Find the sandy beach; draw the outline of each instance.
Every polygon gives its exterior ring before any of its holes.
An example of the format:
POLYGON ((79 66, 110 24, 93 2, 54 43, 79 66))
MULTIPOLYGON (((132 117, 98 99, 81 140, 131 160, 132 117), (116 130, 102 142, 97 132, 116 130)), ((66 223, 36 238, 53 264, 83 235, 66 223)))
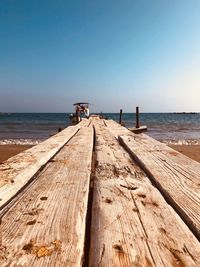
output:
MULTIPOLYGON (((33 146, 29 145, 0 145, 0 163, 1 163, 11 157, 33 146)), ((170 147, 180 152, 194 160, 200 162, 200 145, 171 145, 170 147)))
POLYGON ((25 150, 31 148, 29 147, 33 147, 30 145, 0 145, 0 163, 1 163, 11 157, 25 150))
POLYGON ((170 146, 170 147, 178 151, 192 159, 197 161, 200 162, 200 145, 174 145, 170 146))

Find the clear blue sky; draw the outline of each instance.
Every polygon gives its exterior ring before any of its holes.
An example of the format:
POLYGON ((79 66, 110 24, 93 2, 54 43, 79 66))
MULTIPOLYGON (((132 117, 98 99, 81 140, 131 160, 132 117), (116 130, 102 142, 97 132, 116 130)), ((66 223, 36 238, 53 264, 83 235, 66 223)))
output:
POLYGON ((91 110, 114 112, 122 108, 127 112, 132 112, 138 104, 143 112, 188 111, 200 111, 200 0, 82 0, 0 0, 0 111, 21 112, 65 112, 72 111, 72 103, 78 101, 88 101, 94 104, 91 110))

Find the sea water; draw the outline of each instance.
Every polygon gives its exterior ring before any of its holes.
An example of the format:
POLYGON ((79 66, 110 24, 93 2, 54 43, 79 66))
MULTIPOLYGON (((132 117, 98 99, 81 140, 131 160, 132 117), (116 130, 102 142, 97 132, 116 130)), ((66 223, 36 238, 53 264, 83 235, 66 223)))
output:
MULTIPOLYGON (((67 113, 11 113, 9 114, 0 114, 0 144, 36 144, 44 140, 57 132, 59 128, 64 128, 70 125, 69 114, 67 113)), ((160 141, 169 144, 200 144, 200 113, 192 114, 159 113, 140 113, 140 125, 146 125, 148 128, 147 134, 160 141)), ((135 126, 135 114, 131 113, 126 113, 121 117, 127 128, 135 126)), ((108 119, 112 119, 118 122, 119 120, 119 113, 104 113, 103 116, 108 119)))

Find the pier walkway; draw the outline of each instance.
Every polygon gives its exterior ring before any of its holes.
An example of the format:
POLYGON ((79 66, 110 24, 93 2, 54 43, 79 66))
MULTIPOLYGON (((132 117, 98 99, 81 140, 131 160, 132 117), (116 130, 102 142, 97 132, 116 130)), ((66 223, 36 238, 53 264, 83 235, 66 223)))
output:
POLYGON ((113 121, 92 117, 66 129, 34 147, 11 158, 4 163, 0 165, 0 267, 7 267, 56 267, 60 266, 79 267, 189 267, 200 266, 200 164, 192 160, 144 134, 137 135, 113 121))

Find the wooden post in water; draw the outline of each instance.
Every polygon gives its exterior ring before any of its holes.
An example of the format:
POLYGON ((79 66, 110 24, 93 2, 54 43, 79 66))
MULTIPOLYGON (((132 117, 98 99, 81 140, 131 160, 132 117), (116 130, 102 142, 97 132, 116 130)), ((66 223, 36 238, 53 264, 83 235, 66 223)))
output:
POLYGON ((140 126, 139 115, 139 108, 137 105, 136 110, 136 114, 135 112, 136 116, 136 120, 135 127, 131 128, 128 128, 129 130, 136 134, 143 133, 141 132, 147 131, 147 126, 143 125, 144 126, 140 126))
POLYGON ((79 111, 77 107, 76 111, 76 115, 77 125, 79 122, 79 111))
POLYGON ((122 109, 120 109, 120 114, 119 123, 121 126, 122 122, 122 109))
POLYGON ((140 127, 139 120, 139 108, 137 105, 136 110, 136 128, 139 128, 140 127))

